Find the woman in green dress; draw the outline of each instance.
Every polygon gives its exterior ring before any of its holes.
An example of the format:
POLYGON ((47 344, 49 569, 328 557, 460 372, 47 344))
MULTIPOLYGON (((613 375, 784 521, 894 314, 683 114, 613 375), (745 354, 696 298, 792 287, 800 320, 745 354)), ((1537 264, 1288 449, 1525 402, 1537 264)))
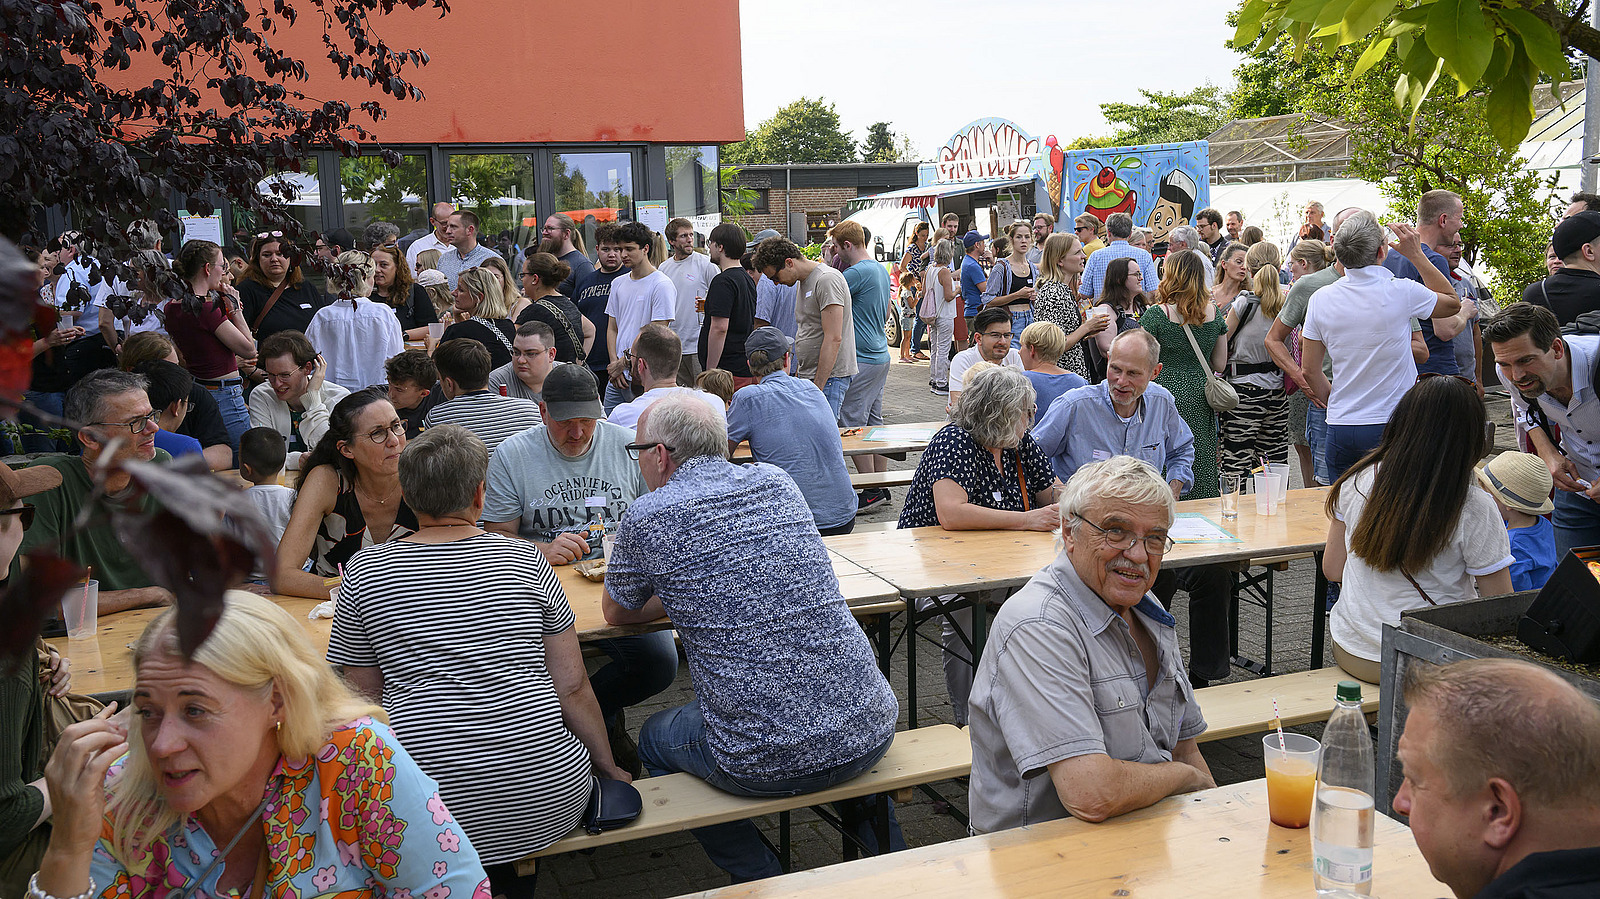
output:
POLYGON ((1204 387, 1208 372, 1183 331, 1187 324, 1212 371, 1221 372, 1227 365, 1227 343, 1222 339, 1227 325, 1212 303, 1205 282, 1205 268, 1197 253, 1184 252, 1168 258, 1155 301, 1142 316, 1141 325, 1159 340, 1161 370, 1155 380, 1172 393, 1179 413, 1194 433, 1194 486, 1182 499, 1211 498, 1219 496, 1218 461, 1219 426, 1217 416, 1205 400, 1204 387))

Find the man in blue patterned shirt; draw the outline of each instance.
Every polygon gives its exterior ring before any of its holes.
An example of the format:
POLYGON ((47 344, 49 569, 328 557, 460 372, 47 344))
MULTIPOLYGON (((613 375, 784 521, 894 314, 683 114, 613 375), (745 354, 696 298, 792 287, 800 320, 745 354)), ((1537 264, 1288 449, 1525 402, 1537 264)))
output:
MULTIPOLYGON (((889 748, 898 716, 897 698, 875 663, 869 643, 841 595, 831 563, 802 494, 788 474, 768 464, 734 465, 726 459, 727 431, 721 417, 693 397, 668 396, 647 409, 638 424, 637 442, 629 447, 651 492, 637 499, 622 521, 608 562, 603 610, 609 624, 640 624, 668 616, 682 641, 697 700, 652 716, 640 731, 640 759, 652 775, 686 771, 725 791, 743 796, 790 795, 826 789, 868 771, 889 748)), ((779 874, 781 866, 748 819, 693 831, 710 858, 738 883, 779 874)), ((839 812, 869 846, 874 845, 868 799, 839 804, 839 812)), ((905 848, 891 811, 890 849, 905 848)))

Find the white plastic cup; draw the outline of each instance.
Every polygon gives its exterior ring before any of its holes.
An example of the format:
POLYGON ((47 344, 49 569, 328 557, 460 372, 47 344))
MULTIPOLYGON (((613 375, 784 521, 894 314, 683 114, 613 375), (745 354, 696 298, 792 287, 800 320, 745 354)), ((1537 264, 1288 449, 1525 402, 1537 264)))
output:
POLYGON ((92 638, 97 632, 97 614, 99 581, 91 579, 86 584, 73 584, 63 595, 61 601, 63 616, 70 639, 92 638))
POLYGON ((612 554, 615 540, 615 536, 608 533, 602 537, 602 559, 609 560, 612 554))
POLYGON ((1266 516, 1277 515, 1279 508, 1279 486, 1281 479, 1277 474, 1259 473, 1253 476, 1254 488, 1257 514, 1266 516))
POLYGON ((435 343, 441 340, 446 327, 446 323, 440 322, 427 323, 428 335, 435 343))
POLYGON ((1270 463, 1265 466, 1266 473, 1278 475, 1280 479, 1277 488, 1276 497, 1279 504, 1285 503, 1287 499, 1287 492, 1290 479, 1290 465, 1286 463, 1270 463))

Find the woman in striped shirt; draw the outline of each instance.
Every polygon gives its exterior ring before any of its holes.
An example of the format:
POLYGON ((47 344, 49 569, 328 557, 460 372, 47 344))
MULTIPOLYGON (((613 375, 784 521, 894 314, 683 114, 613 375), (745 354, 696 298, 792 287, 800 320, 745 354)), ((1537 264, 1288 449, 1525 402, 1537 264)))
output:
POLYGON ((480 854, 497 897, 533 896, 533 877, 517 878, 511 863, 565 836, 581 819, 597 775, 626 782, 630 777, 614 764, 600 711, 588 682, 569 604, 548 562, 531 543, 483 531, 474 524, 482 515, 488 454, 482 442, 460 426, 444 425, 426 430, 401 453, 400 482, 421 526, 414 535, 361 550, 347 565, 327 656, 361 692, 382 702, 394 730, 425 773, 439 782, 442 796, 480 854))

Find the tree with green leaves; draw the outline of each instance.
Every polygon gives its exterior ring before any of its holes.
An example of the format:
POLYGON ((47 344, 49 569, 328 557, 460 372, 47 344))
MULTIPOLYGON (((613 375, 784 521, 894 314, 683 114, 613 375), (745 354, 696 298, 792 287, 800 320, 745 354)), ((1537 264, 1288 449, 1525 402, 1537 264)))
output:
POLYGON ((1144 101, 1137 103, 1109 102, 1100 104, 1102 114, 1115 129, 1111 134, 1100 137, 1081 137, 1069 143, 1065 149, 1083 149, 1117 146, 1131 146, 1199 140, 1203 139, 1226 123, 1230 117, 1229 103, 1219 87, 1208 83, 1186 92, 1138 90, 1144 101))
POLYGON ((737 165, 800 163, 849 163, 856 159, 856 144, 842 129, 834 104, 822 98, 802 97, 780 109, 747 134, 746 140, 723 147, 723 161, 737 165))
POLYGON ((1503 149, 1514 150, 1527 134, 1534 117, 1533 91, 1548 80, 1550 87, 1571 77, 1568 50, 1600 58, 1600 32, 1586 24, 1590 4, 1533 0, 1416 0, 1402 7, 1398 0, 1247 0, 1239 11, 1232 46, 1269 48, 1287 37, 1299 60, 1309 47, 1327 56, 1344 47, 1360 47, 1360 52, 1347 77, 1358 78, 1386 59, 1392 61, 1389 102, 1415 122, 1424 103, 1443 83, 1455 85, 1457 97, 1478 89, 1485 93, 1482 111, 1491 134, 1503 149))
POLYGON ((914 161, 915 155, 907 136, 898 134, 891 130, 890 123, 884 120, 869 125, 867 139, 861 144, 861 158, 864 163, 888 163, 914 161))

